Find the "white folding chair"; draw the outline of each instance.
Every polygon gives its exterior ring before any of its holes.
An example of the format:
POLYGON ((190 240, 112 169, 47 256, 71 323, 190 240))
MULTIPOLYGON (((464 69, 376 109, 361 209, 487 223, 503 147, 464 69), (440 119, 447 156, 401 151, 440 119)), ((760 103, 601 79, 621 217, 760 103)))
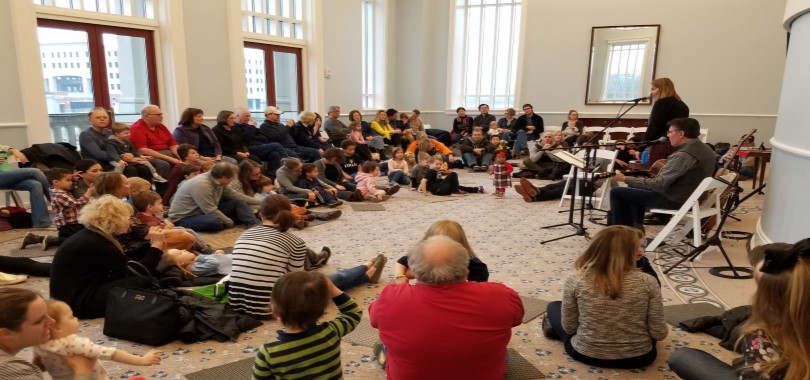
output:
POLYGON ((648 127, 632 127, 631 137, 635 137, 639 139, 643 139, 644 135, 646 134, 647 128, 648 127))
MULTIPOLYGON (((586 127, 588 126, 584 127, 584 132, 588 133, 592 133, 596 134, 601 132, 603 128, 604 127, 586 127)), ((597 137, 597 141, 604 141, 607 137, 607 133, 602 133, 602 134, 598 139, 597 137)))
MULTIPOLYGON (((721 204, 720 200, 723 190, 729 186, 711 177, 707 177, 702 181, 691 195, 678 210, 651 209, 652 213, 668 214, 673 216, 670 220, 647 247, 645 251, 653 251, 672 233, 672 243, 679 242, 684 239, 689 232, 693 230, 693 245, 698 246, 702 244, 701 219, 714 216, 719 220, 721 216, 721 204), (701 202, 702 195, 708 192, 707 197, 701 202), (684 222, 682 227, 676 231, 676 227, 682 222, 684 222)), ((725 176, 722 178, 733 182, 734 176, 725 176)))
POLYGON ((625 140, 632 136, 633 128, 629 127, 612 127, 607 129, 607 136, 604 140, 608 142, 612 142, 620 139, 625 140))
POLYGON ((708 130, 707 128, 701 128, 700 130, 700 134, 699 139, 704 143, 706 143, 707 140, 708 130))
POLYGON ((0 189, 0 194, 5 194, 5 201, 6 207, 11 206, 12 200, 17 207, 25 207, 21 197, 15 190, 9 189, 0 189))
MULTIPOLYGON (((558 207, 562 207, 566 199, 573 201, 580 201, 580 180, 584 177, 581 170, 577 171, 577 179, 573 178, 573 166, 568 175, 565 176, 566 180, 566 184, 558 207), (568 190, 573 179, 574 183, 574 195, 569 195, 568 190)), ((594 206, 596 209, 600 209, 604 200, 607 199, 611 184, 611 180, 606 180, 599 190, 597 188, 591 196, 583 196, 581 197, 596 199, 594 206)), ((610 160, 605 171, 612 173, 614 169, 615 161, 618 151, 602 149, 596 150, 596 160, 610 160)), ((584 157, 585 149, 577 153, 578 158, 584 157)), ((589 173, 588 180, 591 178, 589 173)))

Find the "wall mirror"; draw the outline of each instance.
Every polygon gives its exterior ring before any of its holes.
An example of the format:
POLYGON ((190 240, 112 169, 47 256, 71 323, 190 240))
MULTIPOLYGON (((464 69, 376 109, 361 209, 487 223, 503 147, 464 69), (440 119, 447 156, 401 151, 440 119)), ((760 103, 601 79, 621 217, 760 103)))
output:
MULTIPOLYGON (((660 25, 632 25, 628 26, 612 26, 592 27, 592 34, 588 78, 586 92, 586 104, 615 104, 642 97, 648 96, 650 83, 654 77, 655 73, 658 40, 660 31, 660 25)), ((651 104, 650 99, 639 104, 651 104)))

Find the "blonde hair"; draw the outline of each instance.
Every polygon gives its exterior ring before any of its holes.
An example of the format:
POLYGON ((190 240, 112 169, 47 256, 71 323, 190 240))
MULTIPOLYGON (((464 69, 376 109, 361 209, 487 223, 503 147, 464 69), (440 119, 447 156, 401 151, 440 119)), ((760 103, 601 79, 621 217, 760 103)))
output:
POLYGON ((78 221, 86 227, 93 227, 108 234, 113 235, 119 230, 128 225, 133 212, 132 206, 120 199, 108 194, 93 200, 83 207, 79 214, 78 221))
POLYGON ((775 377, 772 375, 784 371, 784 379, 810 379, 810 307, 810 260, 806 257, 798 257, 795 266, 777 273, 762 273, 752 302, 750 318, 740 327, 740 341, 762 330, 768 340, 778 347, 781 352, 778 358, 761 363, 761 367, 758 371, 762 378, 775 377))
POLYGON ((421 241, 424 241, 433 236, 439 235, 448 237, 459 243, 467 250, 470 259, 476 258, 476 256, 468 241, 462 226, 458 222, 451 220, 440 220, 433 223, 427 230, 421 241))
POLYGON ((152 186, 150 182, 142 178, 138 177, 130 177, 126 179, 130 186, 130 190, 131 196, 142 191, 151 190, 151 186, 152 186))
POLYGON ((47 307, 46 311, 48 315, 54 320, 56 324, 60 323, 67 312, 72 310, 68 304, 62 301, 52 299, 47 302, 47 307))
POLYGON ((178 249, 167 249, 161 257, 161 261, 162 260, 168 263, 176 266, 182 270, 185 273, 193 277, 198 277, 191 272, 191 271, 186 268, 193 263, 189 263, 184 265, 179 264, 179 255, 182 254, 182 251, 178 249))
POLYGON ((623 279, 626 273, 636 270, 635 255, 643 236, 640 230, 625 226, 610 226, 598 232, 582 255, 577 258, 574 264, 574 268, 580 271, 583 275, 587 274, 593 276, 594 285, 599 292, 615 300, 621 295, 623 279))
POLYGON ((310 111, 304 111, 299 114, 299 121, 305 124, 308 124, 312 122, 316 119, 316 114, 310 111))
POLYGON ((655 87, 659 89, 659 99, 670 97, 675 97, 680 102, 681 98, 675 90, 674 84, 670 78, 658 78, 652 81, 651 86, 655 87))
POLYGON ((442 162, 443 164, 444 160, 443 158, 440 154, 436 154, 438 155, 431 156, 429 160, 429 162, 433 163, 434 162, 442 162))

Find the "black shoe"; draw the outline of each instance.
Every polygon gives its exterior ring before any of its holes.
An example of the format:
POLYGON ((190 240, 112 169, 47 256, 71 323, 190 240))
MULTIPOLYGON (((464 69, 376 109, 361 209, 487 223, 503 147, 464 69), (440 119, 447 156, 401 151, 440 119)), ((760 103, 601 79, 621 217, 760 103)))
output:
POLYGON ((392 195, 396 193, 400 190, 400 185, 396 184, 394 184, 394 185, 388 188, 385 192, 386 195, 392 195))
POLYGON ((319 255, 319 258, 315 265, 319 267, 326 265, 332 253, 329 247, 324 246, 321 251, 319 255))
POLYGON ((668 224, 671 217, 661 216, 663 215, 657 214, 656 215, 650 218, 648 218, 644 219, 644 225, 664 225, 668 224))
POLYGON ((349 200, 355 202, 362 202, 364 197, 363 196, 362 191, 358 189, 354 191, 349 200))
POLYGON ((557 340, 561 339, 559 337, 554 331, 548 318, 548 314, 544 314, 542 318, 542 329, 543 335, 547 338, 557 340))
POLYGON ((42 244, 45 237, 44 236, 36 235, 32 233, 28 232, 24 237, 19 247, 19 249, 24 249, 29 245, 38 244, 42 244))
POLYGON ((328 204, 327 203, 327 207, 332 208, 337 207, 343 204, 343 202, 339 200, 337 200, 335 201, 328 204))
POLYGON ((314 214, 317 219, 326 221, 338 218, 342 215, 342 211, 340 210, 332 210, 334 211, 322 212, 315 212, 314 214))

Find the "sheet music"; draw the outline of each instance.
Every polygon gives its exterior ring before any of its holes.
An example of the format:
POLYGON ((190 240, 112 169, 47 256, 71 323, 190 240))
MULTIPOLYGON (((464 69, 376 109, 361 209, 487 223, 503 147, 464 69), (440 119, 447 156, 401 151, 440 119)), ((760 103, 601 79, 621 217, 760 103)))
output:
POLYGON ((567 151, 555 151, 546 153, 555 157, 580 169, 584 169, 586 165, 585 161, 581 159, 567 151))

